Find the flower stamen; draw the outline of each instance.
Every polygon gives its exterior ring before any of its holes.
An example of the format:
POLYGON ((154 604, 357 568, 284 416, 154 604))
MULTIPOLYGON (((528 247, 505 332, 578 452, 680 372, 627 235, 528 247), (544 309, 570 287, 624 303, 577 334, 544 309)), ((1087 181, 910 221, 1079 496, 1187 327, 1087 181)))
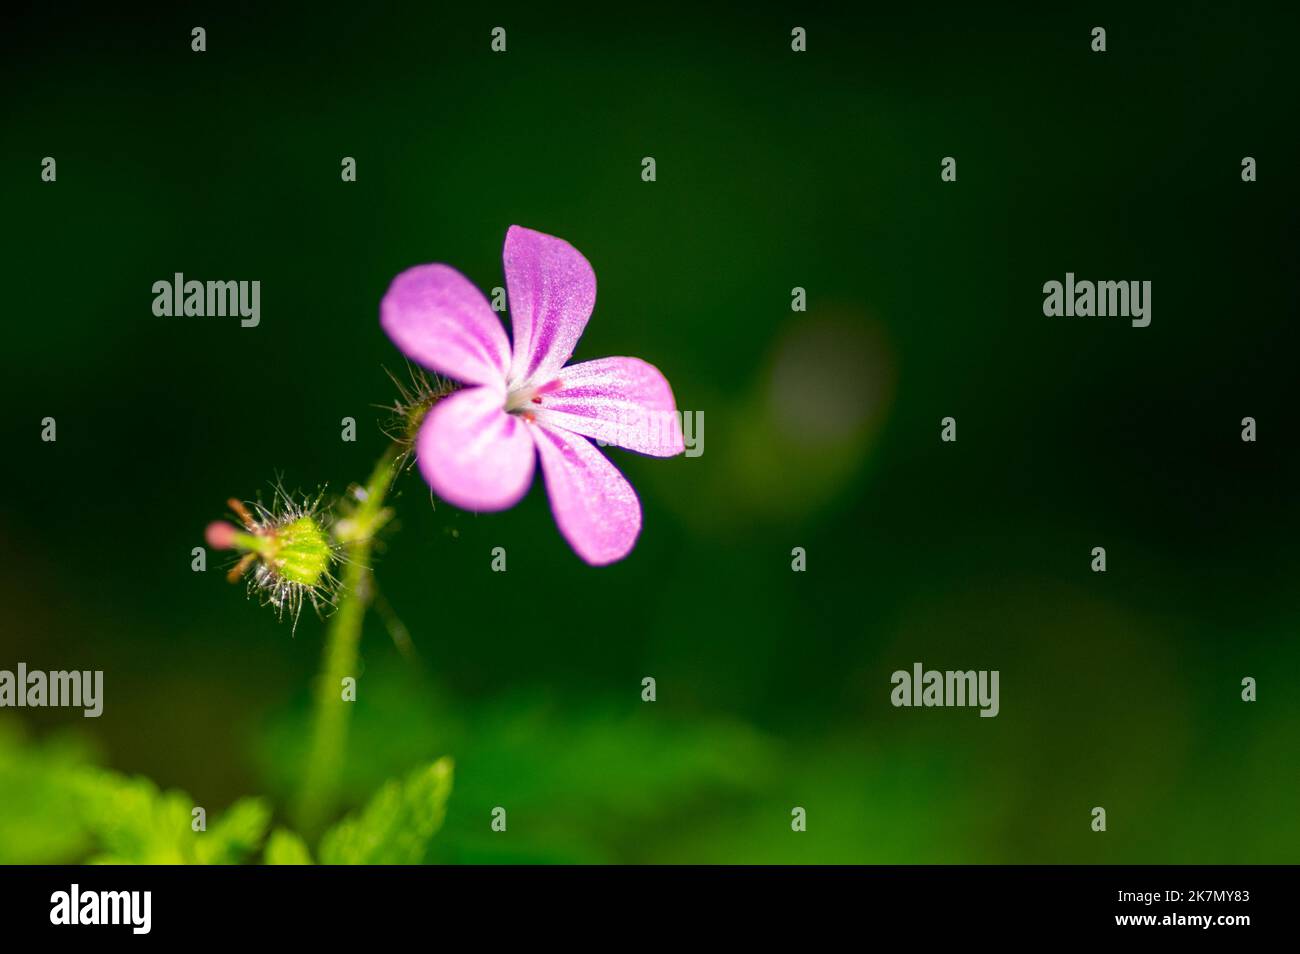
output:
POLYGON ((524 409, 530 404, 542 404, 542 396, 563 387, 562 380, 556 379, 546 384, 538 386, 525 386, 513 390, 508 393, 504 409, 507 413, 516 414, 523 414, 524 409))

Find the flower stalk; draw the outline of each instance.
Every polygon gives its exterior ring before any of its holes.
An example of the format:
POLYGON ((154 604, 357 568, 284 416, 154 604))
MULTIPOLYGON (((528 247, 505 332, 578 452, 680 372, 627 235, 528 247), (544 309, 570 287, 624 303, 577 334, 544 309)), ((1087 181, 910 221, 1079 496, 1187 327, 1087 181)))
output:
POLYGON ((343 551, 343 577, 336 603, 336 611, 328 623, 321 673, 314 688, 312 739, 297 806, 298 823, 306 832, 318 832, 328 820, 337 805, 340 776, 346 749, 352 702, 344 699, 344 679, 356 678, 360 639, 365 612, 373 596, 373 571, 370 565, 374 538, 393 515, 383 502, 400 468, 405 448, 395 442, 380 458, 365 486, 354 489, 355 508, 335 524, 334 534, 343 551))

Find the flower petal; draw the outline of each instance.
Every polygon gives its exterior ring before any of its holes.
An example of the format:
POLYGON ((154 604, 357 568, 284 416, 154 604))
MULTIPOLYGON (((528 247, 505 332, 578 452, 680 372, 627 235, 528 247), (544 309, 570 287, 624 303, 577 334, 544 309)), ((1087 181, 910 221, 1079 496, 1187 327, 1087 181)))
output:
POLYGON ((561 533, 581 558, 592 565, 605 565, 623 558, 630 552, 640 532, 642 521, 641 507, 635 491, 612 463, 585 438, 535 424, 530 429, 539 452, 551 507, 561 533))
POLYGON ((491 511, 509 508, 521 499, 530 486, 534 469, 534 445, 528 434, 530 427, 523 420, 504 411, 502 395, 493 388, 479 387, 455 392, 434 405, 421 426, 417 441, 417 459, 422 475, 439 497, 465 510, 491 511))
POLYGON ((415 266, 399 274, 393 281, 381 302, 380 311, 381 325, 390 338, 407 357, 428 368, 467 384, 504 386, 509 360, 509 344, 502 324, 484 296, 464 275, 445 264, 415 266))
POLYGON ((564 240, 518 226, 511 226, 506 237, 503 254, 513 335, 513 356, 509 378, 512 386, 550 379, 569 360, 594 307, 596 284, 593 268, 580 253, 564 240))
POLYGON ((537 421, 644 454, 665 457, 683 453, 684 447, 681 423, 670 386, 660 371, 649 363, 630 357, 609 357, 561 368, 556 383, 542 388, 532 408, 537 421))

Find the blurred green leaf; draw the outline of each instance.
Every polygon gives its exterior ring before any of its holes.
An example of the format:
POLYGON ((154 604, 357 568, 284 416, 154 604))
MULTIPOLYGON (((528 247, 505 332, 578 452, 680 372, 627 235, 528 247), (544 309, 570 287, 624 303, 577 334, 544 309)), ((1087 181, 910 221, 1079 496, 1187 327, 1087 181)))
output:
POLYGON ((232 805, 196 844, 196 854, 201 864, 233 864, 241 862, 255 853, 266 833, 270 821, 271 811, 266 802, 256 798, 244 798, 232 805))
POLYGON ((266 844, 264 863, 268 865, 312 865, 310 853, 302 838, 295 833, 283 828, 277 828, 272 833, 266 844))
POLYGON ((415 864, 421 861, 429 841, 442 825, 452 785, 453 770, 452 761, 445 757, 410 774, 405 780, 387 782, 359 815, 349 816, 324 835, 320 847, 320 859, 323 864, 415 864))
POLYGON ((68 806, 74 796, 78 782, 91 759, 90 751, 76 739, 56 739, 38 747, 27 743, 17 723, 8 720, 0 722, 0 790, 3 809, 0 813, 0 864, 20 864, 66 862, 82 858, 90 842, 88 831, 69 818, 68 806))
POLYGON ((162 791, 145 777, 129 777, 91 764, 87 749, 62 739, 36 745, 25 739, 13 724, 0 725, 0 789, 5 795, 0 815, 0 863, 46 863, 80 861, 99 864, 229 864, 243 861, 258 848, 270 819, 270 808, 260 799, 241 799, 203 831, 192 830, 194 801, 182 791, 162 791))
POLYGON ((265 803, 257 799, 242 799, 204 831, 192 830, 194 803, 188 795, 176 790, 161 792, 153 782, 143 777, 128 778, 106 770, 89 771, 80 782, 77 803, 86 826, 102 850, 90 859, 92 863, 132 864, 231 864, 243 861, 259 846, 271 814, 265 803))
POLYGON ((192 806, 184 796, 175 792, 161 793, 151 781, 142 777, 126 778, 106 770, 87 772, 80 781, 76 805, 83 822, 94 837, 101 851, 90 858, 90 863, 113 864, 184 864, 188 861, 183 839, 190 831, 192 806))

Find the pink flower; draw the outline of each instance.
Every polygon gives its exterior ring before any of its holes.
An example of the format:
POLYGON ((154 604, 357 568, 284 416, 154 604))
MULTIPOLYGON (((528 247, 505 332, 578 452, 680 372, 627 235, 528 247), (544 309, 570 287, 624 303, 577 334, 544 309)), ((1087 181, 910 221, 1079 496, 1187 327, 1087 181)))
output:
POLYGON ((421 472, 437 495, 466 510, 493 511, 510 508, 524 496, 532 482, 535 456, 539 455, 552 510, 561 533, 581 558, 596 566, 618 561, 631 551, 642 525, 641 507, 636 493, 619 471, 587 438, 593 438, 652 456, 674 456, 685 448, 670 384, 655 367, 637 358, 611 357, 566 366, 591 314, 595 302, 596 280, 589 262, 564 240, 513 225, 506 235, 503 255, 513 334, 513 348, 486 298, 465 276, 445 264, 411 267, 396 277, 381 302, 380 319, 384 330, 407 358, 467 386, 435 404, 421 426, 415 449, 421 472))

